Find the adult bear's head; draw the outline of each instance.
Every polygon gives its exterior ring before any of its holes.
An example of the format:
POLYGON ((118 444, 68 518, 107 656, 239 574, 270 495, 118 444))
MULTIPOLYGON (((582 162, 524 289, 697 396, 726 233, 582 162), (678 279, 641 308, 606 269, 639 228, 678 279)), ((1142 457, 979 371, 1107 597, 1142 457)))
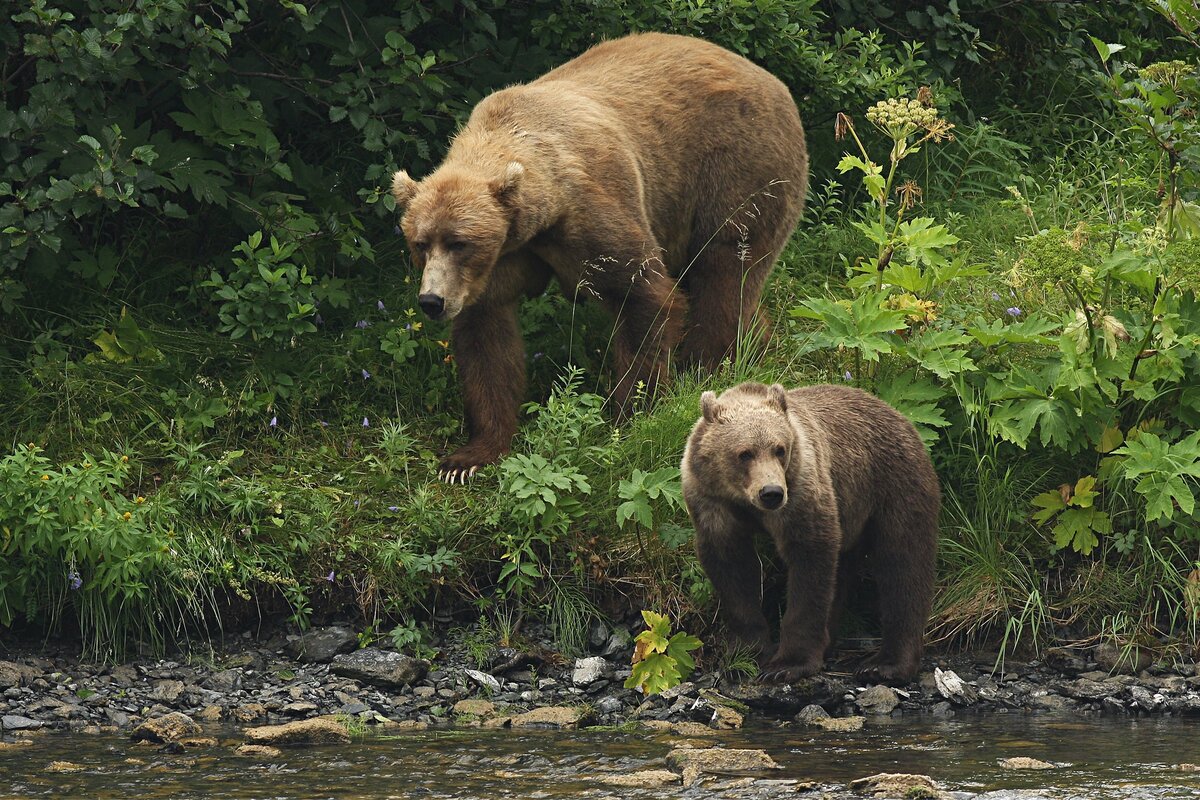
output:
POLYGON ((478 170, 446 165, 419 183, 402 170, 393 175, 392 193, 403 215, 401 225, 414 261, 423 271, 418 303, 431 319, 451 319, 481 296, 508 237, 517 197, 525 169, 518 161, 509 162, 497 175, 483 175, 478 170))
POLYGON ((702 464, 700 471, 710 491, 766 512, 774 511, 788 502, 789 468, 804 444, 788 416, 786 390, 779 383, 769 386, 747 381, 717 396, 712 392, 703 392, 701 399, 702 418, 688 443, 688 449, 702 464))

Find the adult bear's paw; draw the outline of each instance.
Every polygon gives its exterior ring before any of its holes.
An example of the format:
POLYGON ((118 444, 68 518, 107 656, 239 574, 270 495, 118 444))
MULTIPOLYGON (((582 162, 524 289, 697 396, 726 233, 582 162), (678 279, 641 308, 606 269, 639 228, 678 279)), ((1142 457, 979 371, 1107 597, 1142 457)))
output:
POLYGON ((489 447, 481 447, 468 444, 443 459, 438 466, 438 480, 451 484, 465 485, 470 479, 474 477, 479 468, 495 462, 504 454, 505 450, 489 447))
POLYGON ((763 684, 789 684, 794 683, 804 678, 817 674, 822 666, 822 662, 789 663, 778 662, 773 660, 764 666, 757 677, 756 682, 763 684))
POLYGON ((855 672, 855 676, 858 680, 868 683, 896 685, 904 685, 911 682, 915 677, 919 668, 919 663, 906 663, 884 662, 876 655, 866 660, 855 672))

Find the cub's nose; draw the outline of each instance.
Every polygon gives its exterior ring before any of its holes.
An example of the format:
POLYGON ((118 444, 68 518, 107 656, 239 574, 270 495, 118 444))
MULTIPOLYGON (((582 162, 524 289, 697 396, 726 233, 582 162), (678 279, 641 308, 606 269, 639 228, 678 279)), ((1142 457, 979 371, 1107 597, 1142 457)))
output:
POLYGON ((767 485, 760 490, 759 495, 759 499, 763 506, 768 509, 775 509, 782 505, 785 495, 783 487, 776 485, 767 485))
POLYGON ((444 300, 440 295, 432 294, 420 294, 418 298, 418 304, 424 313, 431 319, 437 319, 444 313, 444 300))

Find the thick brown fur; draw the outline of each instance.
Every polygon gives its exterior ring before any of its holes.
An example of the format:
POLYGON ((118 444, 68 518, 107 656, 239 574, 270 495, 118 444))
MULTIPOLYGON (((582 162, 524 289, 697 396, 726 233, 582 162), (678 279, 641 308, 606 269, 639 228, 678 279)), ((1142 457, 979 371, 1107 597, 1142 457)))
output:
POLYGON ((886 403, 862 390, 823 384, 786 391, 782 386, 744 383, 717 396, 707 391, 702 397, 702 415, 689 437, 682 463, 683 492, 696 533, 696 552, 720 599, 722 617, 731 636, 762 654, 761 680, 791 682, 819 671, 836 630, 842 596, 860 559, 867 558, 878 588, 883 647, 858 673, 865 679, 889 682, 910 681, 918 669, 934 585, 940 486, 923 442, 910 422, 886 403), (787 570, 787 605, 780 627, 780 641, 774 651, 762 604, 762 574, 753 539, 762 532, 771 538, 787 570), (781 503, 773 510, 765 506, 764 499, 781 503))
POLYGON ((422 297, 437 298, 433 313, 453 319, 453 335, 470 431, 470 442, 442 462, 442 471, 461 476, 507 452, 524 392, 525 363, 516 310, 522 297, 543 291, 552 275, 569 295, 599 298, 614 315, 615 404, 623 410, 640 381, 651 391, 665 378, 669 355, 711 366, 732 353, 738 341, 761 327, 759 301, 766 278, 802 213, 808 173, 804 133, 795 103, 784 84, 751 62, 710 43, 682 36, 646 33, 605 42, 530 83, 498 91, 479 102, 437 171, 418 183, 402 171, 394 175, 392 192, 404 214, 401 225, 417 265, 423 269, 422 297))

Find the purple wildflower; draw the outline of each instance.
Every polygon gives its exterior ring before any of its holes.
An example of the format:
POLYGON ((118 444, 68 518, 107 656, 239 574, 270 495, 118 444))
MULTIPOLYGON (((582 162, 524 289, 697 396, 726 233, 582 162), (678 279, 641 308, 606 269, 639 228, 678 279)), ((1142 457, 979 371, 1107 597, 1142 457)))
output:
POLYGON ((335 582, 335 573, 332 569, 325 578, 329 582, 335 582))
POLYGON ((382 311, 386 311, 386 308, 384 303, 381 299, 377 301, 377 306, 378 310, 382 311))
POLYGON ((399 508, 398 506, 387 506, 388 510, 392 512, 396 512, 400 509, 399 508))
POLYGON ((328 423, 324 420, 320 420, 319 423, 321 427, 328 427, 328 423))
POLYGON ((999 301, 1000 299, 1000 295, 996 292, 992 291, 990 296, 991 296, 992 301, 999 301))
POLYGON ((1022 312, 1020 308, 1014 306, 1006 309, 1005 313, 1014 318, 1021 316, 1022 312))
POLYGON ((533 353, 533 360, 537 360, 543 357, 543 353, 540 351, 533 353))
POLYGON ((75 570, 71 570, 67 576, 69 588, 73 591, 78 590, 82 585, 82 580, 80 575, 75 570))
POLYGON ((315 324, 319 325, 323 325, 324 323, 323 317, 318 313, 314 315, 314 320, 315 324))
POLYGON ((362 422, 362 426, 365 427, 369 427, 370 425, 368 417, 364 417, 362 422))
POLYGON ((402 235, 402 231, 399 225, 395 225, 393 230, 394 234, 394 235, 398 236, 402 235))
POLYGON ((405 326, 405 330, 412 330, 412 323, 407 323, 405 326))
POLYGON ((355 327, 360 329, 364 329, 370 326, 371 324, 369 321, 364 319, 365 320, 360 320, 356 322, 355 327))
POLYGON ((362 376, 363 379, 366 380, 371 378, 371 373, 370 375, 369 371, 364 368, 364 369, 361 370, 362 376))
POLYGON ((269 427, 277 427, 277 417, 273 416, 270 421, 269 423, 269 427))
POLYGON ((354 507, 357 508, 359 507, 360 503, 360 501, 358 500, 354 500, 353 503, 354 507))
POLYGON ((853 377, 852 373, 847 369, 843 374, 843 380, 847 382, 852 381, 853 377))

